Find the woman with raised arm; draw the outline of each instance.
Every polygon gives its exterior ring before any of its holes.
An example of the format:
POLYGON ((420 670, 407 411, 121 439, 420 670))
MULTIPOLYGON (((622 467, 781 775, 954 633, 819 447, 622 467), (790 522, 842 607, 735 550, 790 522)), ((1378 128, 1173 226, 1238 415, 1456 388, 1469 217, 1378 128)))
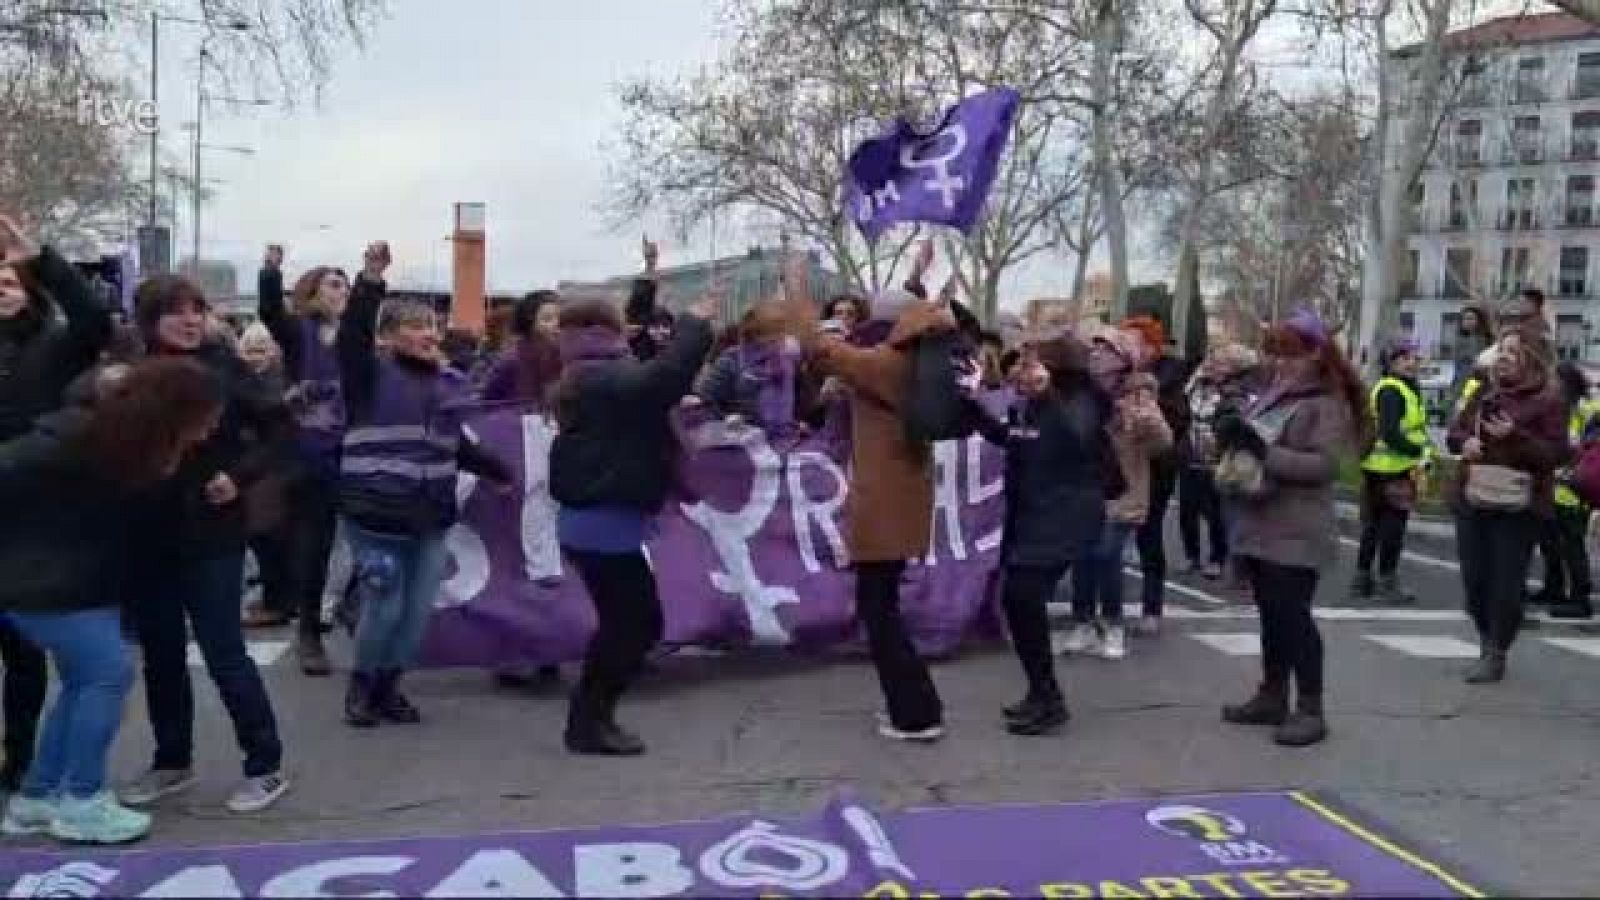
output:
POLYGON ((678 319, 675 335, 646 362, 631 357, 623 317, 614 305, 600 300, 564 306, 560 318, 563 371, 556 393, 555 411, 560 430, 551 448, 550 492, 559 506, 556 531, 565 556, 578 569, 594 605, 598 626, 586 653, 582 674, 572 696, 564 738, 567 749, 573 754, 631 756, 645 753, 645 743, 615 722, 617 704, 643 668, 647 653, 663 636, 663 618, 655 577, 642 551, 671 487, 678 448, 668 415, 689 393, 712 342, 717 299, 708 295, 678 319))

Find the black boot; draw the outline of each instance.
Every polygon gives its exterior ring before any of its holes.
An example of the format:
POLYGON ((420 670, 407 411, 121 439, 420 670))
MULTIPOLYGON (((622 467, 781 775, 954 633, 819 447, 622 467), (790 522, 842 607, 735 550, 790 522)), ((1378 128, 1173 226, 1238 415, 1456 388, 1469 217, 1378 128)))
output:
POLYGON ((1009 722, 1015 720, 1030 718, 1036 714, 1040 708, 1059 701, 1059 692, 1039 691, 1030 688, 1028 692, 1021 701, 1002 708, 1002 714, 1005 720, 1009 722))
POLYGON ((1321 697, 1300 696, 1297 709, 1274 731, 1274 742, 1282 746, 1297 747, 1309 746, 1321 742, 1326 738, 1328 731, 1324 717, 1321 697))
POLYGON ((373 728, 379 724, 379 718, 373 704, 374 676, 354 670, 350 677, 344 704, 345 724, 355 728, 373 728))
MULTIPOLYGON (((1581 595, 1581 599, 1573 599, 1560 604, 1551 606, 1548 613, 1551 618, 1573 620, 1593 618, 1594 610, 1587 593, 1581 595)), ((1575 597, 1580 596, 1575 593, 1575 597)))
POLYGON ((646 749, 642 740, 617 726, 612 720, 613 704, 591 684, 581 682, 573 694, 564 739, 568 752, 579 755, 630 756, 642 755, 646 749))
POLYGON ((1488 684, 1501 682, 1505 678, 1506 658, 1504 651, 1486 647, 1479 660, 1466 671, 1465 680, 1467 684, 1488 684))
POLYGON ((1416 597, 1402 587, 1399 582, 1397 574, 1390 574, 1379 577, 1377 584, 1377 595, 1381 602, 1390 606, 1409 606, 1417 604, 1416 597))
POLYGON ((404 724, 415 724, 421 721, 420 711, 399 691, 398 684, 402 673, 398 670, 385 670, 378 673, 375 684, 372 704, 378 716, 389 721, 404 724))
POLYGON ((1060 697, 1040 700, 1023 715, 1008 719, 1006 728, 1009 733, 1021 736, 1039 736, 1053 733, 1066 724, 1071 716, 1064 702, 1060 697))
POLYGON ((1263 683, 1258 688, 1255 694, 1243 704, 1223 706, 1222 717, 1224 721, 1235 724, 1278 726, 1282 725, 1288 716, 1287 686, 1263 683))
POLYGON ((1375 588, 1375 581, 1369 572, 1362 571, 1357 573, 1352 582, 1350 591, 1352 600, 1357 601, 1364 601, 1372 598, 1375 588))

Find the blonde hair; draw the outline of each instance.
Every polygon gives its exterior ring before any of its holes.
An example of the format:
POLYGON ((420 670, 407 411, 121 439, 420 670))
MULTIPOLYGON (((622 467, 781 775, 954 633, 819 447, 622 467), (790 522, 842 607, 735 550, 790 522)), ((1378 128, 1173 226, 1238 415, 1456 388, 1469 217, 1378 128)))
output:
POLYGON ((246 328, 238 340, 238 351, 242 354, 248 350, 257 349, 263 350, 275 360, 280 357, 281 351, 269 330, 261 321, 254 321, 246 328))

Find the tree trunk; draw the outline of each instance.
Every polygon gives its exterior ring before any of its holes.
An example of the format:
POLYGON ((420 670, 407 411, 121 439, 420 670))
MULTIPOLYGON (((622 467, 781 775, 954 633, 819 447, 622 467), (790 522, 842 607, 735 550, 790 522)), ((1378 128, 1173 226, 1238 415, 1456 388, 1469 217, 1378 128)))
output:
MULTIPOLYGON (((1120 35, 1117 0, 1102 0, 1099 7, 1094 37, 1092 84, 1093 118, 1093 153, 1110 256, 1111 280, 1110 317, 1115 322, 1126 315, 1128 295, 1127 229, 1122 198, 1122 179, 1112 145, 1112 69, 1120 35)), ((1092 249, 1085 246, 1085 258, 1092 249)))
POLYGON ((1418 60, 1420 93, 1413 103, 1391 166, 1388 128, 1396 101, 1395 92, 1398 79, 1388 66, 1389 56, 1384 23, 1378 23, 1379 49, 1386 64, 1380 69, 1378 131, 1384 146, 1379 147, 1379 199, 1374 210, 1376 221, 1370 223, 1368 249, 1362 288, 1362 304, 1357 344, 1367 375, 1376 374, 1378 363, 1377 343, 1396 327, 1399 309, 1399 274, 1411 225, 1411 208, 1407 192, 1421 170, 1434 143, 1431 138, 1441 112, 1441 85, 1444 75, 1443 39, 1448 30, 1454 0, 1435 0, 1427 9, 1426 34, 1418 60))

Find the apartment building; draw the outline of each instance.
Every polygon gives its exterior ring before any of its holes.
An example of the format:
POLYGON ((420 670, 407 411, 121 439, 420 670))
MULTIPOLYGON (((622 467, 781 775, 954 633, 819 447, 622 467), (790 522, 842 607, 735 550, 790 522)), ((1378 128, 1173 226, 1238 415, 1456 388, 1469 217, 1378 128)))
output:
MULTIPOLYGON (((1403 274, 1401 323, 1435 359, 1450 360, 1462 306, 1474 304, 1496 309, 1527 286, 1546 292, 1561 357, 1587 362, 1600 360, 1600 218, 1596 208, 1596 179, 1600 174, 1600 28, 1563 13, 1502 18, 1453 33, 1449 39, 1451 69, 1446 112, 1439 124, 1434 152, 1411 196, 1413 232, 1403 274)), ((1398 70, 1415 83, 1414 50, 1398 53, 1398 70)))

